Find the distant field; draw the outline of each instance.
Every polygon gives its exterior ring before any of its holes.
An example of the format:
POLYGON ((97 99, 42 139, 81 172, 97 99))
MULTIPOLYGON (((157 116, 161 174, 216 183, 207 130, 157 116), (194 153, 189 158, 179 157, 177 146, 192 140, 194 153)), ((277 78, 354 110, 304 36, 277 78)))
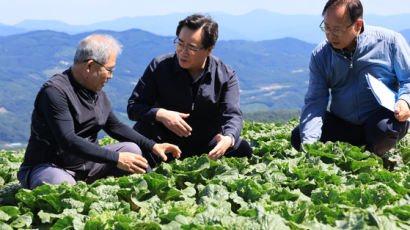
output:
POLYGON ((289 120, 293 118, 299 118, 301 114, 301 110, 276 110, 272 111, 264 111, 250 112, 246 112, 243 114, 244 118, 245 121, 249 121, 262 122, 266 123, 267 122, 274 122, 272 123, 278 122, 285 123, 289 120))

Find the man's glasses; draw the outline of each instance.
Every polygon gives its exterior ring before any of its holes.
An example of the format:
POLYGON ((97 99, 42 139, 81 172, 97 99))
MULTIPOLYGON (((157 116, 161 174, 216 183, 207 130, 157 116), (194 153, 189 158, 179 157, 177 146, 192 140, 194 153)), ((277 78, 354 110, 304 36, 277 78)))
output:
POLYGON ((322 31, 326 33, 333 33, 335 35, 340 35, 346 32, 349 28, 355 24, 355 22, 352 23, 344 29, 332 29, 329 27, 325 25, 324 24, 324 20, 322 20, 321 24, 319 26, 322 31))
POLYGON ((93 59, 90 59, 93 61, 104 68, 110 75, 113 74, 114 68, 109 68, 97 61, 93 59))
POLYGON ((202 49, 203 48, 196 47, 192 45, 187 45, 185 46, 182 41, 179 40, 179 38, 175 38, 174 42, 174 46, 175 45, 177 49, 181 49, 182 50, 186 48, 186 49, 190 54, 194 54, 198 52, 198 51, 202 49))

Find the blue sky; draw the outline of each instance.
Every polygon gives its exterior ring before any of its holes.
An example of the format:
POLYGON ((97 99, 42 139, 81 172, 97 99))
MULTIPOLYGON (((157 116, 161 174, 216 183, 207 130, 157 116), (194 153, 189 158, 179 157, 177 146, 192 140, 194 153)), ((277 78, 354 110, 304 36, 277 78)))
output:
MULTIPOLYGON (((9 25, 13 25, 26 19, 49 20, 58 20, 69 24, 78 25, 83 25, 125 17, 163 15, 175 13, 198 12, 222 12, 237 15, 243 14, 256 9, 265 9, 274 12, 285 14, 307 14, 320 15, 322 9, 327 0, 204 0, 200 1, 196 0, 0 0, 0 23, 9 25)), ((410 13, 410 4, 409 0, 361 0, 364 6, 365 14, 390 15, 397 14, 410 13)))

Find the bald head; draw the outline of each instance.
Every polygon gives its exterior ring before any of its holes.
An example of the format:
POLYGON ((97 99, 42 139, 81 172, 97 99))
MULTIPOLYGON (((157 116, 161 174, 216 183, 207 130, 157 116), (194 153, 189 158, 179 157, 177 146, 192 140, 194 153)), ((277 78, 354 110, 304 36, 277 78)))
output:
POLYGON ((74 64, 78 64, 86 62, 89 60, 94 60, 98 62, 103 64, 107 63, 109 56, 112 55, 118 56, 122 51, 120 43, 111 36, 109 35, 94 34, 87 37, 80 42, 77 48, 74 58, 74 64))

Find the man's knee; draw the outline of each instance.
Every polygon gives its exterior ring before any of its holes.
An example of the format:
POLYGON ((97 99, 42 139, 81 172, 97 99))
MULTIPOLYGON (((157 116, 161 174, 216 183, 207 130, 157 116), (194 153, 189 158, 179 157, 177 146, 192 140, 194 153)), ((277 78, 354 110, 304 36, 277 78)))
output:
POLYGON ((118 143, 110 144, 102 147, 116 152, 129 152, 134 153, 140 155, 142 154, 142 152, 138 145, 132 142, 122 142, 118 143))
POLYGON ((68 182, 68 184, 75 184, 76 182, 74 178, 70 175, 67 173, 63 173, 65 174, 58 174, 53 177, 52 178, 51 176, 49 181, 43 181, 45 182, 56 185, 60 184, 64 182, 68 182))
POLYGON ((76 182, 72 175, 71 176, 68 172, 61 168, 59 168, 51 164, 44 164, 33 168, 29 177, 29 189, 33 189, 45 183, 57 185, 63 183, 63 182, 67 182, 70 184, 75 184, 76 182))
POLYGON ((140 155, 142 154, 142 152, 139 146, 136 144, 132 142, 124 142, 121 144, 124 144, 124 148, 123 146, 124 151, 129 152, 130 152, 140 155))
POLYGON ((366 137, 367 141, 367 148, 371 151, 380 156, 382 156, 388 151, 393 148, 396 143, 405 136, 408 130, 409 122, 398 122, 394 117, 389 119, 383 119, 377 122, 375 125, 367 127, 367 133, 366 137))
POLYGON ((300 151, 300 147, 301 143, 299 127, 298 125, 292 132, 291 137, 291 143, 293 147, 294 148, 298 151, 300 151))

